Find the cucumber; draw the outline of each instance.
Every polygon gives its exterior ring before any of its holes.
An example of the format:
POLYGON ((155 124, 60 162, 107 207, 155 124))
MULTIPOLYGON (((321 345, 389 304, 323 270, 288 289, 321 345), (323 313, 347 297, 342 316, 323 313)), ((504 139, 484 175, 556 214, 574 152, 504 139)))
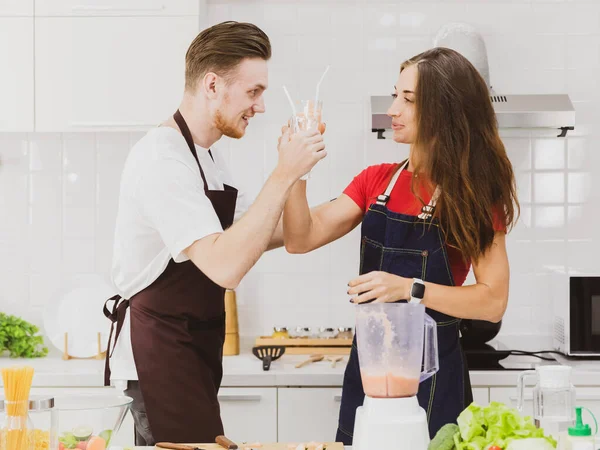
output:
POLYGON ((79 427, 75 427, 72 431, 73 436, 79 441, 84 441, 88 440, 91 436, 93 432, 92 428, 88 426, 77 426, 79 427))

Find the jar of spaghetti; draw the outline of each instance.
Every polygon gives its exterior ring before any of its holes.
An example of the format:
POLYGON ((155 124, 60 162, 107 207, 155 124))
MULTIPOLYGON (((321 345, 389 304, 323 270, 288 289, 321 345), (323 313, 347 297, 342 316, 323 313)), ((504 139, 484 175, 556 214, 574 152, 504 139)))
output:
POLYGON ((0 414, 2 418, 0 433, 0 448, 8 450, 58 450, 58 442, 56 432, 57 418, 53 410, 54 404, 54 397, 40 397, 32 396, 27 401, 10 401, 0 397, 0 414))

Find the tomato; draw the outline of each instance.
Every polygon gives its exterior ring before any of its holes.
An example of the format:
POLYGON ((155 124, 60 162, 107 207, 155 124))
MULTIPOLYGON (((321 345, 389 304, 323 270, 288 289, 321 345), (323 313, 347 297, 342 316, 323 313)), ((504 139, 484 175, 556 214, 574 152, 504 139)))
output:
POLYGON ((65 450, 65 447, 63 443, 61 442, 59 442, 59 450, 65 450))
POLYGON ((493 447, 489 447, 488 450, 503 450, 498 446, 491 446, 493 447))
POLYGON ((86 450, 88 441, 80 441, 79 443, 78 441, 76 448, 80 450, 86 450))

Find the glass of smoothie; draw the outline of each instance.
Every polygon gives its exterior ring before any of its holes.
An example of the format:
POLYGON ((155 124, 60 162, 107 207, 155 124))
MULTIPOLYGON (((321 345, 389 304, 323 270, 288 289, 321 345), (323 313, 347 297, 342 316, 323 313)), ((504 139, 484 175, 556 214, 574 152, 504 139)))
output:
MULTIPOLYGON (((296 110, 296 114, 291 116, 290 123, 292 134, 302 131, 311 130, 319 130, 324 131, 324 125, 322 122, 322 108, 323 104, 321 100, 316 101, 314 100, 306 100, 300 101, 296 110)), ((305 180, 310 177, 310 172, 300 179, 305 180)))
POLYGON ((438 371, 439 365, 437 342, 437 326, 435 321, 425 313, 425 307, 420 304, 398 303, 382 303, 357 305, 356 326, 357 343, 363 388, 367 396, 374 398, 398 398, 411 397, 417 394, 420 382, 426 380, 438 371))

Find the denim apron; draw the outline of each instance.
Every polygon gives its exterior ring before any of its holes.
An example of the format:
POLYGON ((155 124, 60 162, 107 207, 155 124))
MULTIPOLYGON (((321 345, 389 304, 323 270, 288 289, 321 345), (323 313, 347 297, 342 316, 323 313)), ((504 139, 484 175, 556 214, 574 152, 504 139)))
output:
MULTIPOLYGON (((386 207, 391 192, 400 174, 409 164, 403 163, 392 178, 384 194, 378 196, 376 203, 371 206, 365 215, 362 224, 360 274, 376 271, 382 271, 407 278, 418 278, 432 283, 453 286, 454 282, 441 230, 437 219, 430 220, 439 191, 434 192, 430 203, 422 208, 422 212, 417 216, 394 213, 386 207)), ((427 413, 430 437, 433 437, 442 426, 456 420, 460 412, 473 401, 468 372, 459 339, 459 319, 428 309, 427 313, 437 322, 439 361, 439 370, 437 374, 420 384, 417 396, 420 405, 427 413)), ((355 337, 344 377, 342 397, 336 441, 352 446, 356 409, 363 404, 364 396, 355 337)))

